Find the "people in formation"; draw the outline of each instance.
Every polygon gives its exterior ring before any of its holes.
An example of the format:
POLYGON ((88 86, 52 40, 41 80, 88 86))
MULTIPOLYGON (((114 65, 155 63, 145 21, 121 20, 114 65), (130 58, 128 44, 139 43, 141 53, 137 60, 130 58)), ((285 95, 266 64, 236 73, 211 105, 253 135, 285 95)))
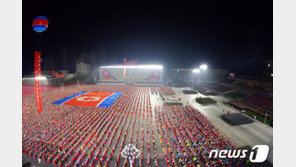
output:
POLYGON ((157 104, 151 107, 150 97, 150 93, 157 94, 163 94, 169 96, 174 95, 174 91, 168 86, 139 87, 124 85, 89 85, 77 86, 73 85, 64 88, 63 92, 57 88, 42 92, 43 112, 37 113, 36 109, 35 96, 31 95, 23 96, 22 119, 23 134, 22 139, 22 149, 23 153, 49 164, 59 166, 87 166, 91 167, 98 166, 128 166, 130 162, 122 155, 124 147, 129 144, 134 144, 136 148, 140 151, 139 155, 134 154, 133 166, 234 166, 240 166, 247 163, 240 159, 227 159, 209 158, 209 152, 213 149, 234 149, 239 148, 233 143, 222 133, 201 113, 189 105, 184 106, 178 105, 172 105, 168 106, 157 104), (62 105, 53 104, 53 102, 73 94, 88 90, 86 91, 115 92, 124 92, 109 108, 89 107, 62 105))

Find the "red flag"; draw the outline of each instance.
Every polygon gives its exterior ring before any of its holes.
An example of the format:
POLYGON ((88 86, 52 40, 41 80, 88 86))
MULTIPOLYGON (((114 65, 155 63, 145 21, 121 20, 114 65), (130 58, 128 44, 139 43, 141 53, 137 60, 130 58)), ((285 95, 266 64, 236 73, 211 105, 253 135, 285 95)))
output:
POLYGON ((42 112, 42 107, 41 90, 41 84, 40 77, 42 76, 41 71, 41 63, 40 65, 41 59, 41 52, 37 51, 35 51, 35 65, 34 63, 35 71, 35 88, 36 104, 38 113, 42 112))

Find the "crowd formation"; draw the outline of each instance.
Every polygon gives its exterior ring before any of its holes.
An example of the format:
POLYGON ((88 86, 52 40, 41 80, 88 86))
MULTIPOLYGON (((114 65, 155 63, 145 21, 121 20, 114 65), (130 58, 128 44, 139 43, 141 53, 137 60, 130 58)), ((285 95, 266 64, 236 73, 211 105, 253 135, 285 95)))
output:
MULTIPOLYGON (((23 85, 22 88, 22 96, 31 95, 35 93, 35 86, 23 85)), ((41 88, 41 91, 45 91, 61 87, 61 85, 59 86, 43 86, 39 87, 41 88)), ((65 84, 63 85, 64 87, 68 86, 79 85, 77 84, 82 85, 86 85, 86 83, 73 83, 69 84, 65 84)))
POLYGON ((171 87, 167 86, 152 86, 151 88, 150 86, 151 92, 152 94, 161 93, 164 95, 175 95, 175 93, 172 89, 171 87))
POLYGON ((151 106, 150 97, 151 93, 155 94, 160 93, 173 96, 174 92, 169 86, 141 87, 134 86, 88 85, 81 86, 71 86, 67 87, 62 90, 59 88, 46 91, 42 93, 43 103, 43 113, 37 113, 35 103, 35 95, 23 96, 22 119, 22 150, 25 154, 56 166, 129 166, 129 161, 121 156, 121 152, 124 147, 129 144, 134 144, 140 151, 140 156, 133 162, 135 166, 213 166, 217 165, 234 166, 240 166, 246 162, 230 159, 221 159, 207 158, 211 149, 232 149, 237 147, 208 120, 208 119, 195 109, 190 106, 179 106, 175 105, 169 106, 151 106), (51 104, 55 101, 81 91, 110 91, 125 92, 108 108, 103 108, 60 105, 51 104))
POLYGON ((270 111, 273 111, 273 99, 272 97, 260 94, 254 94, 252 95, 247 97, 241 100, 244 102, 251 105, 258 106, 258 107, 266 109, 270 111))
POLYGON ((265 113, 267 117, 267 118, 272 121, 273 119, 273 101, 272 97, 264 96, 266 95, 257 94, 253 94, 253 95, 246 97, 240 100, 234 100, 230 101, 230 104, 244 110, 249 110, 263 117, 265 117, 265 113))
POLYGON ((212 149, 219 149, 217 150, 227 149, 228 150, 238 148, 222 133, 203 115, 192 107, 188 105, 184 107, 179 105, 173 106, 156 106, 156 124, 158 128, 158 133, 161 146, 166 163, 170 166, 217 166, 241 166, 247 162, 242 160, 238 161, 234 159, 223 159, 209 158, 209 154, 212 149))
MULTIPOLYGON (((23 85, 22 88, 22 96, 24 96, 34 94, 35 90, 35 87, 33 86, 29 86, 23 85)), ((45 88, 43 85, 41 88, 41 91, 45 91, 47 89, 52 89, 55 87, 49 87, 49 86, 45 88)))

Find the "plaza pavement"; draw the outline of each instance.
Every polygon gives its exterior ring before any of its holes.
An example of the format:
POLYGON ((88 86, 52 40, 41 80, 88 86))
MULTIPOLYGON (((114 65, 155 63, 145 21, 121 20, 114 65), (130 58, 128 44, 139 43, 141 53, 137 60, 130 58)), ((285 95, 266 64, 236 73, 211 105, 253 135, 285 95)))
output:
MULTIPOLYGON (((215 126, 223 132, 235 143, 240 147, 245 147, 247 146, 252 147, 256 145, 269 145, 270 149, 268 160, 271 164, 273 160, 273 128, 257 120, 252 123, 233 126, 225 122, 221 117, 223 113, 223 109, 226 111, 230 110, 230 113, 241 113, 239 110, 224 104, 223 102, 228 102, 228 99, 220 95, 210 96, 206 96, 211 98, 217 102, 217 104, 202 105, 195 102, 194 100, 197 96, 200 97, 206 97, 200 93, 193 95, 187 95, 182 93, 183 88, 179 88, 171 87, 176 93, 176 97, 181 99, 182 102, 185 106, 187 102, 188 103, 201 112, 210 120, 212 121, 215 126)), ((187 87, 186 89, 191 89, 187 87)))

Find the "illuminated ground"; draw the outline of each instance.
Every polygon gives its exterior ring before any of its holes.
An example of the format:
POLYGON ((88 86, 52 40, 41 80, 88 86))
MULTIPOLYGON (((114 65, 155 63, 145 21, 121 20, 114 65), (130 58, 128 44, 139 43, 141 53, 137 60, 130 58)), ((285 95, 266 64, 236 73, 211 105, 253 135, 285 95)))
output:
POLYGON ((238 144, 240 148, 247 146, 253 147, 254 145, 263 144, 269 145, 270 149, 268 160, 272 163, 273 155, 273 128, 257 120, 254 120, 255 122, 248 124, 246 124, 235 126, 230 125, 221 119, 220 117, 223 113, 223 109, 226 111, 230 110, 231 113, 241 113, 234 108, 223 104, 224 101, 229 101, 228 99, 222 96, 217 95, 213 96, 207 96, 217 101, 217 104, 204 106, 192 101, 196 96, 207 97, 199 93, 196 95, 185 95, 179 92, 185 88, 172 88, 176 92, 176 96, 181 98, 184 104, 188 102, 194 107, 200 111, 210 120, 234 142, 238 144))
MULTIPOLYGON (((42 166, 122 166, 129 165, 129 162, 120 155, 123 148, 130 143, 136 145, 142 154, 135 161, 135 166, 183 166, 186 164, 206 166, 213 166, 225 164, 234 164, 232 160, 223 161, 216 159, 208 159, 208 154, 211 149, 216 149, 237 148, 236 143, 231 141, 210 123, 199 111, 194 109, 189 106, 163 106, 158 93, 169 94, 173 92, 170 87, 159 86, 155 87, 147 87, 108 85, 86 85, 82 86, 73 86, 65 87, 63 91, 59 88, 50 90, 43 92, 43 111, 40 115, 36 112, 35 99, 34 95, 23 96, 23 114, 22 118, 23 124, 23 157, 37 163, 40 157, 42 166), (70 105, 57 105, 52 103, 58 100, 83 91, 104 92, 124 92, 109 108, 74 106, 70 105)), ((236 161, 235 163, 245 163, 236 161)))

